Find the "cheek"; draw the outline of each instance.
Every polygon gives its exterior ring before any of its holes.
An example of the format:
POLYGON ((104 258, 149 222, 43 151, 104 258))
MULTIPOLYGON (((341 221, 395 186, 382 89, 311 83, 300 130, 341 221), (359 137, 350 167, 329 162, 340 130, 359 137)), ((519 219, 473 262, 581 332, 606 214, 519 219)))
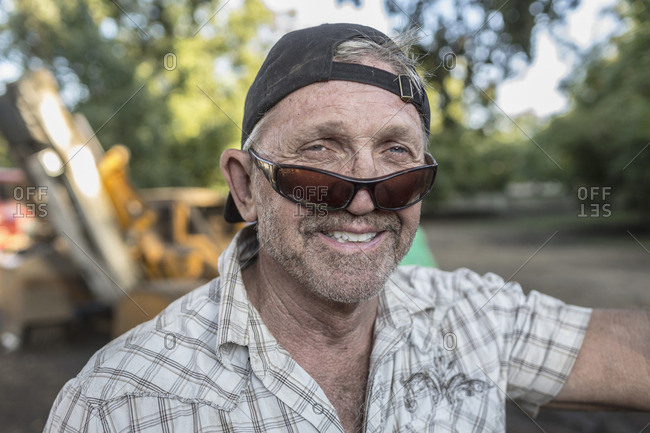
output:
POLYGON ((421 206, 421 201, 412 206, 397 212, 402 222, 403 226, 406 231, 415 231, 419 224, 420 220, 421 206))
POLYGON ((296 218, 296 208, 298 205, 287 200, 274 191, 266 179, 263 178, 256 181, 253 193, 255 197, 258 216, 258 222, 260 225, 275 226, 285 232, 298 229, 293 229, 298 223, 296 218))
POLYGON ((280 197, 272 188, 270 184, 263 175, 258 172, 254 174, 252 181, 252 192, 254 197, 257 210, 259 215, 268 214, 272 209, 274 213, 278 206, 280 197))
POLYGON ((408 242, 409 246, 411 244, 415 236, 415 233, 419 225, 420 219, 421 203, 418 203, 408 208, 400 211, 397 211, 402 223, 402 228, 400 243, 404 243, 408 242))

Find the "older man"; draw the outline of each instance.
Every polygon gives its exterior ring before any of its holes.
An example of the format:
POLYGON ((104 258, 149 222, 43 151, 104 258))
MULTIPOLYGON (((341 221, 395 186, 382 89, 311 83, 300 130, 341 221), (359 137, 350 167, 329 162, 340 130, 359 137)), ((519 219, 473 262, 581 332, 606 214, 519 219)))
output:
POLYGON ((510 396, 531 412, 547 402, 578 407, 620 407, 650 409, 649 339, 650 321, 646 313, 597 311, 568 305, 534 291, 525 297, 520 287, 491 274, 481 276, 464 269, 453 272, 417 267, 397 267, 412 241, 419 222, 420 202, 433 185, 437 166, 426 150, 430 114, 427 96, 410 60, 391 39, 370 27, 335 23, 288 33, 271 49, 246 99, 241 150, 226 150, 220 165, 232 193, 225 213, 228 221, 258 222, 241 231, 220 259, 220 278, 176 301, 155 319, 138 327, 99 350, 76 378, 67 383, 54 404, 46 431, 179 431, 298 432, 321 431, 369 432, 392 431, 489 432, 505 430, 505 400, 510 396))

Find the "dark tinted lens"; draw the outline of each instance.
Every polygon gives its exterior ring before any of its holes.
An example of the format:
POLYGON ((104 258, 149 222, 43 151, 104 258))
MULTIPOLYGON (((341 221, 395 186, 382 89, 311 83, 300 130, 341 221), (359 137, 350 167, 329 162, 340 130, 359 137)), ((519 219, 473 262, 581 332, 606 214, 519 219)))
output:
POLYGON ((391 178, 379 183, 375 187, 375 198, 378 205, 383 208, 394 209, 400 208, 416 202, 422 198, 427 192, 433 180, 435 174, 435 170, 431 168, 423 168, 418 170, 405 173, 391 178))
POLYGON ((354 191, 354 187, 351 183, 324 173, 320 173, 306 169, 292 168, 286 168, 282 167, 277 172, 276 180, 278 189, 286 196, 298 202, 305 202, 317 204, 325 204, 329 207, 335 208, 344 206, 354 191))

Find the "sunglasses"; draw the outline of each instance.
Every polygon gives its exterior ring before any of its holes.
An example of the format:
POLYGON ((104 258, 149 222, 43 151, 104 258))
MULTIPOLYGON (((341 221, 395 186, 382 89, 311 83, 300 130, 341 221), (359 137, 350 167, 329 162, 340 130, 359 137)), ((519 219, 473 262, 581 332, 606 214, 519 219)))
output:
POLYGON ((314 205, 320 209, 325 208, 332 211, 344 209, 349 206, 360 189, 368 190, 375 208, 383 210, 399 210, 411 206, 420 201, 429 193, 432 188, 437 171, 437 162, 429 153, 425 153, 425 165, 400 171, 384 176, 365 179, 352 178, 328 171, 309 167, 275 163, 262 158, 250 148, 249 152, 253 157, 257 166, 262 171, 274 190, 283 197, 291 201, 305 206, 314 205))

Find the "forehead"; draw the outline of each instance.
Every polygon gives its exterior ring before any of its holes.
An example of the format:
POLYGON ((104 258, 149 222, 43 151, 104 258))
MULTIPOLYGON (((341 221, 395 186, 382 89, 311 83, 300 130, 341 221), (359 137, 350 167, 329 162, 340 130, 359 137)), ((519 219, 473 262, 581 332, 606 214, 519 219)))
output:
MULTIPOLYGON (((394 94, 375 86, 354 82, 333 80, 325 82, 311 84, 290 94, 278 103, 269 114, 267 131, 274 131, 275 135, 284 139, 308 140, 324 134, 334 136, 340 135, 351 139, 360 138, 381 140, 384 136, 397 134, 405 140, 423 147, 425 142, 420 115, 413 104, 406 103, 394 94)), ((283 146, 291 143, 283 142, 283 146)))

